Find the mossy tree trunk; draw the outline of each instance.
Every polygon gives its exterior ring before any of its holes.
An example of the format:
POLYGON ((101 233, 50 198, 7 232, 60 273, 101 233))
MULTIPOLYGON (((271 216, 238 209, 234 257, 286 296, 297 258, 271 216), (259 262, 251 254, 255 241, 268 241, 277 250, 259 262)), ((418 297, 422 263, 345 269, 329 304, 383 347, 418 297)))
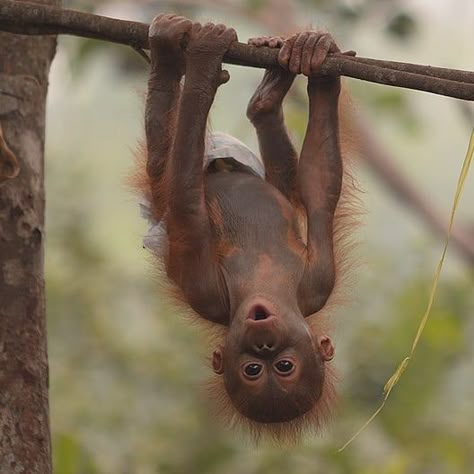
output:
MULTIPOLYGON (((4 140, 0 140, 0 473, 47 474, 51 472, 51 447, 49 425, 47 344, 46 335, 44 288, 44 168, 45 106, 50 65, 55 53, 56 37, 28 37, 0 32, 0 125, 3 130, 4 140), (10 159, 19 163, 19 174, 11 179, 12 164, 6 161, 10 159)), ((37 0, 36 3, 59 5, 57 0, 37 0)))

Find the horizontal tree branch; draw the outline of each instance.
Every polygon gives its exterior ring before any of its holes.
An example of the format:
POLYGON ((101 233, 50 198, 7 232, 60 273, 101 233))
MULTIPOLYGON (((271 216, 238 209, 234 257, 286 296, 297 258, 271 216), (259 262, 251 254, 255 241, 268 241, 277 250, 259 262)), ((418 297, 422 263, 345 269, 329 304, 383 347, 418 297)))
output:
POLYGON ((353 59, 357 62, 391 69, 434 77, 461 82, 474 83, 474 72, 461 70, 430 66, 421 65, 391 61, 379 60, 360 57, 354 57, 353 59))
MULTIPOLYGON (((66 34, 129 45, 135 49, 148 49, 148 25, 138 22, 120 20, 92 14, 29 3, 9 0, 0 0, 0 30, 25 35, 66 34)), ((474 100, 474 72, 457 70, 364 58, 350 57, 337 54, 328 57, 321 67, 320 74, 341 75, 377 83, 429 92, 471 101, 474 100)), ((223 62, 259 68, 278 67, 278 49, 258 48, 238 42, 232 44, 223 62)))

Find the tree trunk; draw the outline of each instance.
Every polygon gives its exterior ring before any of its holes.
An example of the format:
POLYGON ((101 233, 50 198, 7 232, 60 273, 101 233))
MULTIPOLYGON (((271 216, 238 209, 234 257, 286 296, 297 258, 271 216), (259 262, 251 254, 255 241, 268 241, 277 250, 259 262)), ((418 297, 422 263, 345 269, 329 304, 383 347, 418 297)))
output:
MULTIPOLYGON (((44 227, 44 161, 45 106, 49 68, 55 52, 56 37, 29 37, 0 33, 0 125, 3 130, 4 141, 0 135, 0 473, 47 474, 51 472, 51 447, 49 427, 47 343, 46 336, 43 257, 44 227), (14 163, 19 163, 19 174, 15 177, 14 163)), ((35 3, 58 5, 56 0, 40 0, 35 3)))

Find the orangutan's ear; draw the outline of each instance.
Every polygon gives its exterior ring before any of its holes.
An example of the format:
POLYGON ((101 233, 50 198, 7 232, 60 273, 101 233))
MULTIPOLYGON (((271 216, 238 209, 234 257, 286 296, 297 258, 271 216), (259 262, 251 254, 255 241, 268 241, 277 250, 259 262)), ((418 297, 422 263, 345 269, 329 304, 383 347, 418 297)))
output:
POLYGON ((213 353, 212 358, 212 366, 215 373, 219 375, 222 375, 224 370, 223 357, 223 351, 222 347, 218 347, 213 353))
POLYGON ((318 337, 318 343, 321 355, 324 361, 327 362, 332 360, 335 354, 335 349, 331 339, 326 335, 323 335, 318 337))

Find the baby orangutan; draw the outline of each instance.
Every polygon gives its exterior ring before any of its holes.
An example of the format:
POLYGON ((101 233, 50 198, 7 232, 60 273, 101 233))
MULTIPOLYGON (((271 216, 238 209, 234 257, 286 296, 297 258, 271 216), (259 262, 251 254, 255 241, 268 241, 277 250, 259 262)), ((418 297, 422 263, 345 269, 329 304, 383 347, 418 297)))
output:
POLYGON ((255 46, 281 47, 278 60, 283 68, 268 69, 249 104, 247 114, 256 129, 263 164, 238 140, 222 134, 206 134, 208 115, 218 87, 229 80, 229 74, 221 68, 223 56, 237 36, 233 29, 210 23, 202 25, 174 15, 159 15, 150 26, 151 69, 146 108, 147 181, 143 191, 150 204, 150 218, 154 224, 146 242, 164 262, 168 277, 179 290, 184 301, 202 318, 227 328, 225 340, 212 354, 212 366, 223 384, 232 418, 237 412, 258 434, 266 430, 277 438, 298 435, 303 428, 318 427, 327 416, 335 393, 326 365, 334 357, 334 347, 329 336, 311 330, 305 318, 321 310, 332 292, 336 277, 334 250, 334 215, 341 191, 343 169, 339 145, 338 116, 339 78, 313 75, 329 53, 340 51, 330 35, 310 31, 297 34, 286 40, 278 38, 258 38, 248 41, 255 46), (308 76, 309 120, 302 150, 299 159, 287 133, 282 112, 282 101, 298 73, 308 76))

